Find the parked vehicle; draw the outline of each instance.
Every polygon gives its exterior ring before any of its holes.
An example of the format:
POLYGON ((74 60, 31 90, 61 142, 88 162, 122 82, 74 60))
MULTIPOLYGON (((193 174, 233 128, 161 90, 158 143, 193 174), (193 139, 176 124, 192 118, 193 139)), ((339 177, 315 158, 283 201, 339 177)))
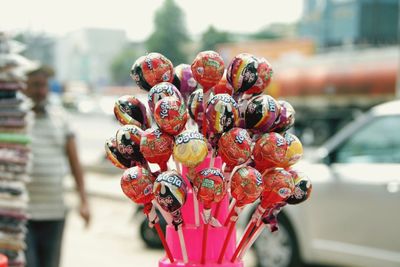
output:
POLYGON ((390 267, 400 266, 400 106, 400 99, 376 106, 341 130, 317 151, 315 159, 310 162, 304 162, 295 167, 307 173, 313 184, 313 191, 308 201, 297 206, 286 206, 279 215, 280 228, 278 232, 272 234, 265 230, 254 245, 259 265, 263 267, 290 267, 299 266, 303 263, 334 264, 335 266, 390 267))

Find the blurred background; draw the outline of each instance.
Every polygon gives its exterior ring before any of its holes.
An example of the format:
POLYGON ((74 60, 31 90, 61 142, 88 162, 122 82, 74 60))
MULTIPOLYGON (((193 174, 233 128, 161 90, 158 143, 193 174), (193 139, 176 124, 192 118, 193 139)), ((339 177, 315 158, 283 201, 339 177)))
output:
MULTIPOLYGON (((25 45, 24 56, 53 67, 56 74, 50 85, 54 100, 68 109, 79 143, 80 157, 85 167, 89 191, 93 199, 94 218, 92 228, 86 232, 73 212, 69 219, 63 257, 63 267, 82 266, 129 266, 142 263, 153 267, 163 251, 149 249, 139 237, 139 223, 133 216, 135 208, 123 196, 118 184, 120 172, 104 159, 104 141, 119 128, 113 114, 114 101, 121 95, 133 94, 145 100, 146 94, 135 85, 129 75, 131 65, 140 55, 155 51, 166 55, 174 64, 191 63, 197 53, 203 50, 215 50, 221 54, 227 65, 235 55, 245 52, 264 57, 270 61, 274 70, 273 82, 266 90, 273 97, 287 100, 294 106, 296 113, 295 133, 299 136, 306 148, 306 157, 346 124, 373 106, 400 97, 400 21, 398 0, 303 0, 189 1, 182 0, 148 1, 62 1, 38 0, 30 1, 15 0, 2 2, 0 28, 25 45), (82 247, 89 248, 82 254, 82 247)), ((251 253, 247 258, 248 267, 257 264, 251 253)), ((71 195, 70 201, 73 206, 76 199, 71 195)), ((67 188, 71 188, 71 180, 66 181, 67 188)))

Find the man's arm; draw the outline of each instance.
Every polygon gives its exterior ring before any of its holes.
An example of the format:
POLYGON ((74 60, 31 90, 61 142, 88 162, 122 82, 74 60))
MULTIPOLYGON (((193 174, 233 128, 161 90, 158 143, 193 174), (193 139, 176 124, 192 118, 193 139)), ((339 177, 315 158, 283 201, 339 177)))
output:
POLYGON ((85 226, 88 226, 90 221, 90 214, 88 201, 86 192, 85 187, 83 172, 79 159, 75 140, 74 136, 67 137, 66 149, 71 171, 74 178, 81 203, 80 204, 80 214, 82 218, 83 218, 85 222, 85 226))

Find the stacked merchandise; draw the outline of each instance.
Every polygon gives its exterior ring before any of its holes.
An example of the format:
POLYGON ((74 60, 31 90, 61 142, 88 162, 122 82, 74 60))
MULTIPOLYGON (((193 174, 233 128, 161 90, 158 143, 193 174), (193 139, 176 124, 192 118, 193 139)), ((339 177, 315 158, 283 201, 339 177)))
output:
POLYGON ((26 247, 25 241, 27 213, 27 203, 28 199, 25 185, 28 179, 27 171, 30 154, 28 145, 29 141, 27 134, 27 111, 23 106, 23 99, 20 92, 25 86, 22 69, 21 62, 26 60, 21 56, 15 53, 14 43, 6 38, 6 35, 0 32, 0 253, 6 255, 9 260, 9 266, 25 266, 24 251, 26 247))

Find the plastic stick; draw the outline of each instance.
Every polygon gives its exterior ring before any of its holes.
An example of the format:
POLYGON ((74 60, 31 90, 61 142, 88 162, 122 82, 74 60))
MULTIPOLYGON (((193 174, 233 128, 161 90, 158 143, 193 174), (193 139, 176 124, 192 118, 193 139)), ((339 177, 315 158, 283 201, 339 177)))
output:
POLYGON ((252 234, 249 238, 248 241, 243 248, 239 255, 238 259, 241 260, 244 256, 246 252, 250 249, 253 244, 257 239, 264 229, 266 225, 267 224, 263 224, 263 223, 256 227, 255 232, 254 230, 252 234))
POLYGON ((209 223, 205 223, 207 224, 204 224, 203 234, 202 245, 201 264, 205 264, 206 260, 206 255, 207 243, 208 235, 209 223))
POLYGON ((221 264, 223 260, 227 247, 228 244, 236 223, 237 222, 230 222, 229 228, 225 239, 218 259, 218 263, 221 264))
POLYGON ((213 168, 214 167, 215 157, 215 149, 213 148, 211 152, 211 155, 209 168, 213 168))
POLYGON ((233 205, 230 205, 229 210, 228 216, 227 217, 224 223, 224 227, 225 225, 226 227, 231 220, 231 218, 235 213, 236 201, 234 198, 232 201, 233 205))
POLYGON ((181 224, 178 228, 177 233, 178 231, 179 240, 181 248, 182 255, 184 263, 187 264, 188 262, 188 257, 185 242, 183 233, 182 229, 182 225, 181 224))
POLYGON ((242 237, 231 259, 232 264, 234 262, 235 262, 239 253, 243 247, 243 246, 245 243, 245 242, 252 231, 256 223, 252 221, 247 225, 245 232, 242 237))
POLYGON ((154 226, 158 234, 164 248, 166 252, 167 256, 172 264, 173 262, 174 264, 174 258, 166 241, 165 238, 164 234, 161 228, 159 223, 155 223, 155 225, 154 226))
POLYGON ((195 222, 195 226, 198 227, 200 226, 200 220, 199 209, 199 205, 198 200, 194 191, 193 189, 193 202, 194 210, 195 222))

